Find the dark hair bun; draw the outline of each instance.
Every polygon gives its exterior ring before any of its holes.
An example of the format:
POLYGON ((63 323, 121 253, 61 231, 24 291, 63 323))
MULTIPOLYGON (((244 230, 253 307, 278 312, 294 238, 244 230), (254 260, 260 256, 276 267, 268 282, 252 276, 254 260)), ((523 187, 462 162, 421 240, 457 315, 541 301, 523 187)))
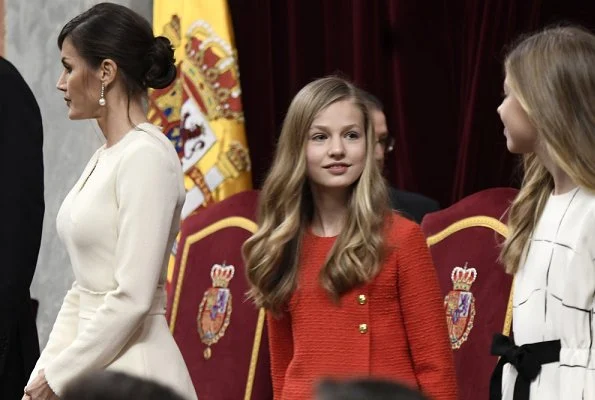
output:
POLYGON ((174 56, 174 50, 169 39, 163 36, 159 36, 154 39, 154 42, 146 56, 147 71, 144 79, 147 87, 158 89, 164 88, 170 85, 176 77, 177 73, 174 56))

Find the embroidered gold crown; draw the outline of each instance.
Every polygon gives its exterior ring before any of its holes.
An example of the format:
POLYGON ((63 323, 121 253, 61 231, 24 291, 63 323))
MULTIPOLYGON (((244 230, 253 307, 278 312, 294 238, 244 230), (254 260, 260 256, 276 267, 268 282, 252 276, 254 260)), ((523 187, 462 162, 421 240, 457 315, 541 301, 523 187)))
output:
POLYGON ((453 289, 458 290, 469 291, 477 276, 477 272, 475 268, 467 268, 467 262, 464 267, 455 267, 452 271, 451 275, 451 279, 453 283, 453 289))
POLYGON ((219 118, 233 119, 243 122, 243 116, 241 98, 241 89, 239 81, 239 70, 235 50, 232 45, 217 35, 212 28, 206 21, 198 20, 191 25, 186 34, 187 38, 185 49, 188 62, 183 65, 184 72, 189 78, 184 83, 189 86, 191 92, 196 92, 200 94, 199 104, 204 114, 211 120, 219 118))
POLYGON ((238 171, 250 171, 251 167, 250 157, 246 148, 240 143, 236 141, 231 142, 226 154, 228 158, 238 171))
POLYGON ((180 17, 176 14, 171 17, 169 22, 163 26, 162 35, 168 38, 175 49, 180 45, 181 40, 181 36, 180 17))
POLYGON ((235 268, 231 265, 227 266, 224 264, 222 265, 218 264, 214 264, 211 270, 211 276, 214 287, 227 288, 230 282, 233 277, 235 272, 235 268))

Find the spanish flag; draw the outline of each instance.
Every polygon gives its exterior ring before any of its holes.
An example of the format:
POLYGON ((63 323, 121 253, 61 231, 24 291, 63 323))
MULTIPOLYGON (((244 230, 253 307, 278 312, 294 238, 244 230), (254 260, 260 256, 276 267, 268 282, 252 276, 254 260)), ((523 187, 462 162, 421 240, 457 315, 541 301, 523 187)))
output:
MULTIPOLYGON (((183 219, 216 202, 242 191, 251 189, 251 164, 245 134, 237 53, 234 42, 231 18, 226 0, 154 0, 153 20, 154 34, 168 37, 174 46, 178 69, 178 78, 168 88, 150 91, 148 119, 154 124, 162 127, 178 152, 185 175, 186 200, 182 213, 183 219)), ((174 275, 175 247, 168 272, 168 283, 174 275)))

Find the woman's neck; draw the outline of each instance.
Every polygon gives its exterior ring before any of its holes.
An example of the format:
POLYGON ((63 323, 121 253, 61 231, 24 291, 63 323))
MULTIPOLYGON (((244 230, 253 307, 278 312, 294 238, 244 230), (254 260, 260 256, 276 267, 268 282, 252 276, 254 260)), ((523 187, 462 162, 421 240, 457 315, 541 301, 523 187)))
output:
POLYGON ((576 182, 558 166, 544 149, 540 149, 536 153, 539 159, 551 175, 553 179, 554 183, 554 189, 553 194, 558 195, 566 193, 576 188, 577 186, 576 182))
POLYGON ((116 100, 110 100, 104 111, 103 115, 97 118, 98 125, 106 139, 106 147, 109 148, 117 143, 132 129, 139 124, 147 121, 140 99, 134 100, 130 100, 130 105, 124 96, 116 100))
POLYGON ((318 236, 327 237, 331 237, 339 235, 347 218, 348 210, 348 194, 343 190, 332 191, 330 190, 317 190, 312 187, 312 194, 314 206, 314 213, 311 226, 312 232, 318 236))

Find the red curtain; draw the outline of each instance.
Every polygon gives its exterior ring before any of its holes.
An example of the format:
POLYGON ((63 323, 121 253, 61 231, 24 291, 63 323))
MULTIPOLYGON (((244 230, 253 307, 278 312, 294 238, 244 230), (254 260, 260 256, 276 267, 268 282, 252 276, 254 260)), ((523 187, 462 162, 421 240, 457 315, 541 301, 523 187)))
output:
POLYGON ((270 165, 277 136, 291 98, 300 88, 313 79, 334 73, 341 74, 383 100, 390 130, 397 140, 397 149, 386 161, 386 175, 394 186, 428 195, 446 206, 466 195, 488 187, 517 185, 520 181, 514 172, 517 161, 507 152, 496 108, 500 102, 503 76, 502 63, 506 45, 521 33, 564 20, 581 24, 593 30, 595 26, 595 2, 588 0, 454 0, 427 2, 402 0, 229 0, 238 48, 248 142, 252 157, 254 186, 260 187, 270 165))

